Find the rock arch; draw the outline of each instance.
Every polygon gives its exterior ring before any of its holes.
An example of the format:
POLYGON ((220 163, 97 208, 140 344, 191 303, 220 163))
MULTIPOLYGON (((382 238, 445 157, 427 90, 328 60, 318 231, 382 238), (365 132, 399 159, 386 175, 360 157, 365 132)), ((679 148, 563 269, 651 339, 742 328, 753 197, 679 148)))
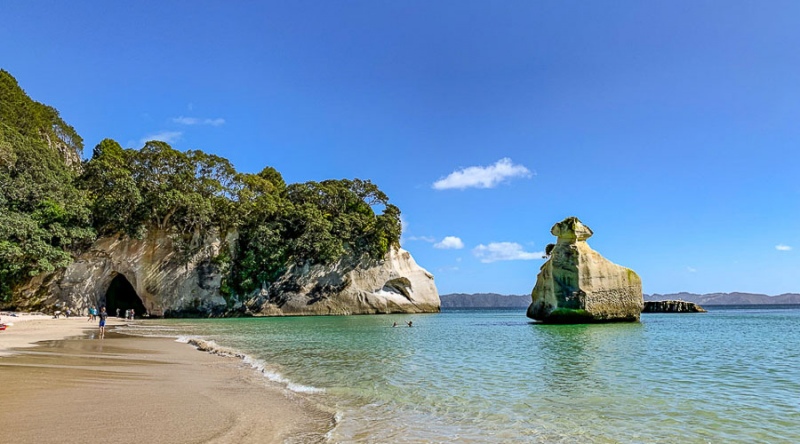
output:
POLYGON ((106 286, 106 289, 101 299, 101 304, 106 306, 109 314, 116 317, 117 313, 123 315, 127 309, 132 309, 140 316, 149 311, 146 307, 143 299, 137 292, 132 284, 124 274, 115 272, 106 286))

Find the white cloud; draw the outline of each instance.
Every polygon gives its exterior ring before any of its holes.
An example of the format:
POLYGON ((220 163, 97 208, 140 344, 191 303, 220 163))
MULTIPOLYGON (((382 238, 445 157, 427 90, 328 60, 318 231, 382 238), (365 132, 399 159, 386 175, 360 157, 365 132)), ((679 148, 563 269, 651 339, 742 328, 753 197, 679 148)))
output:
POLYGON ((171 119, 176 123, 184 125, 202 125, 219 126, 225 124, 225 119, 221 118, 207 118, 187 117, 182 116, 171 119))
POLYGON ((407 240, 412 241, 421 241, 430 243, 434 243, 435 242, 435 238, 428 236, 411 236, 407 238, 407 240))
POLYGON ((408 230, 409 223, 408 222, 402 214, 400 216, 401 228, 401 232, 404 233, 408 230))
POLYGON ((479 244, 473 251, 473 255, 480 259, 481 263, 489 263, 498 261, 521 260, 526 260, 541 259, 544 254, 543 252, 526 252, 520 244, 512 242, 494 242, 487 245, 479 244))
POLYGON ((464 244, 460 238, 453 236, 447 236, 440 242, 434 244, 434 248, 441 249, 460 249, 464 248, 464 244))
POLYGON ((775 246, 775 249, 781 251, 788 251, 792 250, 792 247, 787 245, 781 244, 775 246))
POLYGON ((438 190, 453 189, 463 189, 472 187, 477 188, 493 188, 498 184, 511 178, 518 177, 530 177, 534 174, 525 167, 521 165, 514 165, 510 158, 504 158, 499 160, 493 165, 484 167, 476 166, 461 169, 452 173, 446 177, 439 180, 433 184, 433 188, 438 190))
POLYGON ((687 267, 687 271, 691 273, 695 273, 698 271, 695 268, 691 267, 687 267))
POLYGON ((146 136, 140 139, 140 144, 144 144, 149 141, 156 140, 168 143, 173 143, 181 138, 183 134, 181 131, 162 131, 157 133, 146 136))

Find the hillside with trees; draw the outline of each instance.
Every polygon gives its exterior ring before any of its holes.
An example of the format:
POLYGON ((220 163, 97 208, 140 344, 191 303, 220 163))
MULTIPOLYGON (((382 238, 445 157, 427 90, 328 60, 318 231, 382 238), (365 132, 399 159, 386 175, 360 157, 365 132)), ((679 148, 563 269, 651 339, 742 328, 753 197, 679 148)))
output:
POLYGON ((278 171, 269 166, 256 173, 239 173, 227 159, 197 150, 180 151, 161 141, 149 141, 139 149, 126 148, 108 138, 96 145, 89 160, 80 161, 84 143, 74 129, 63 121, 56 109, 30 99, 10 73, 0 70, 0 306, 14 294, 15 289, 35 276, 65 267, 99 237, 122 236, 141 238, 151 229, 168 233, 188 255, 201 245, 203 237, 213 233, 234 243, 215 259, 224 273, 222 293, 241 296, 271 282, 291 264, 329 264, 347 255, 381 258, 394 246, 398 248, 401 231, 400 211, 376 185, 367 180, 348 179, 286 184, 278 171))

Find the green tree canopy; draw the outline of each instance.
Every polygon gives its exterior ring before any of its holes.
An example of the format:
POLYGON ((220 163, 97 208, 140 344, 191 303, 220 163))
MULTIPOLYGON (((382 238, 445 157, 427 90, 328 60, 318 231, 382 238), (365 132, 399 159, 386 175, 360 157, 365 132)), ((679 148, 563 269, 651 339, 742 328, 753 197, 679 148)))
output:
POLYGON ((90 223, 90 199, 84 191, 74 185, 79 171, 66 165, 65 155, 78 157, 83 142, 73 129, 62 121, 56 110, 31 100, 8 73, 0 70, 0 300, 9 300, 14 288, 36 275, 53 271, 70 263, 73 254, 89 245, 95 238, 90 223), (69 152, 62 151, 52 144, 56 140, 64 144, 69 152))
POLYGON ((33 276, 67 266, 76 255, 92 244, 97 235, 142 237, 148 230, 158 230, 186 241, 209 234, 237 233, 236 244, 225 250, 219 261, 224 270, 223 287, 229 296, 243 296, 274 281, 292 264, 329 264, 347 256, 382 258, 392 246, 400 246, 400 211, 376 185, 367 180, 349 179, 287 184, 277 170, 268 166, 256 174, 237 172, 227 159, 197 150, 179 151, 162 141, 149 141, 140 149, 127 149, 109 138, 96 145, 90 159, 76 166, 69 163, 79 157, 84 144, 73 128, 65 123, 55 109, 31 100, 8 72, 0 70, 0 300, 7 300, 15 289, 33 276))

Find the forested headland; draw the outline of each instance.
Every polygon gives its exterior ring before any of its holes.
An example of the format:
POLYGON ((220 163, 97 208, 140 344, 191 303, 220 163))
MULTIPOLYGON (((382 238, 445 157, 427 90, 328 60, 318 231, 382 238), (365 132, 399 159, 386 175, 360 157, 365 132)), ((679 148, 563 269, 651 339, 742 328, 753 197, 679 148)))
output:
POLYGON ((110 138, 97 143, 88 159, 83 159, 83 139, 63 120, 56 109, 30 99, 10 73, 0 69, 0 303, 9 300, 17 288, 35 276, 66 267, 99 237, 114 236, 144 237, 151 229, 168 233, 188 255, 202 244, 203 237, 212 234, 233 241, 215 260, 224 274, 221 291, 225 296, 244 295, 271 282, 291 264, 329 264, 347 255, 381 258, 393 247, 398 247, 401 233, 400 211, 377 186, 368 180, 348 179, 286 184, 278 170, 268 166, 257 173, 239 173, 227 159, 197 150, 180 151, 161 141, 148 141, 140 149, 125 148, 110 138))

